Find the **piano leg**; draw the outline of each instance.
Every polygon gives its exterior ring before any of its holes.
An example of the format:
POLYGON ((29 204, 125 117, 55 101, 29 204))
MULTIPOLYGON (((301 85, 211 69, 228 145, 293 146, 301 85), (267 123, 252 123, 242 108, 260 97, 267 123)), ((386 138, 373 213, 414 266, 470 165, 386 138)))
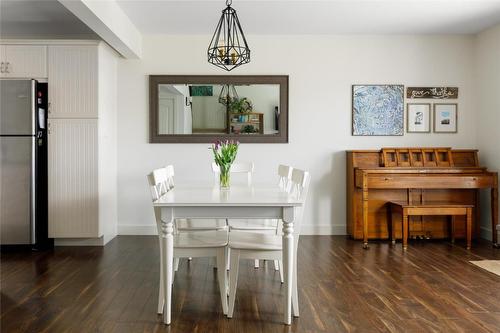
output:
POLYGON ((403 209, 402 231, 403 237, 402 241, 403 245, 403 250, 407 250, 408 242, 408 235, 409 227, 408 222, 409 218, 408 217, 408 212, 405 210, 407 209, 403 209))
POLYGON ((367 177, 366 173, 363 173, 363 191, 362 195, 363 203, 363 248, 366 249, 368 248, 368 194, 367 177))
POLYGON ((493 246, 497 248, 500 248, 500 244, 498 244, 496 225, 498 224, 498 180, 496 176, 495 179, 495 185, 491 190, 491 207, 492 229, 492 236, 493 246))

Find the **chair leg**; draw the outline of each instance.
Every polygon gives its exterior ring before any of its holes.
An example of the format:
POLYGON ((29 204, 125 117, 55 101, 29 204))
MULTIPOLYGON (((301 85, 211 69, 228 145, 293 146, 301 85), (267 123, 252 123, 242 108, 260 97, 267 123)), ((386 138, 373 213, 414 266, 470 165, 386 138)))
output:
POLYGON ((231 265, 230 276, 229 297, 229 301, 227 317, 232 319, 233 315, 235 302, 235 297, 236 293, 238 276, 240 251, 238 250, 232 249, 231 254, 231 265))
POLYGON ((163 278, 163 267, 164 263, 163 262, 163 258, 161 249, 162 245, 161 238, 160 241, 160 283, 159 287, 158 304, 157 313, 159 314, 163 314, 164 302, 164 297, 163 278))
POLYGON ((455 242, 455 216, 453 216, 455 215, 451 216, 451 243, 454 244, 455 242))
POLYGON ((226 247, 226 270, 230 270, 230 248, 228 247, 226 247))
POLYGON ((279 265, 279 264, 278 260, 274 260, 274 265, 275 271, 276 271, 280 270, 279 265))
POLYGON ((217 268, 218 280, 220 292, 221 301, 224 315, 227 315, 228 311, 227 289, 226 278, 227 274, 226 273, 226 248, 221 248, 217 250, 217 268))
POLYGON ((259 268, 259 259, 254 259, 254 268, 259 268))
POLYGON ((174 258, 174 271, 176 272, 178 271, 180 258, 174 258))
POLYGON ((279 269, 280 281, 282 285, 284 283, 283 270, 283 264, 282 260, 280 260, 278 261, 279 269))

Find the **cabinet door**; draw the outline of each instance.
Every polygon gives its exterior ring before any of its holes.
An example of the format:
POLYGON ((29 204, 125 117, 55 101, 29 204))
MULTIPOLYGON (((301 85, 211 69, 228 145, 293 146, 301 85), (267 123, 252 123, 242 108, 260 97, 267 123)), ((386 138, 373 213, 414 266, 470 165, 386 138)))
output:
POLYGON ((98 212, 98 151, 97 141, 98 137, 97 119, 49 119, 48 154, 48 175, 49 237, 60 238, 75 238, 100 237, 102 233, 99 229, 98 212))
POLYGON ((48 57, 48 67, 49 111, 49 118, 97 118, 98 114, 97 94, 98 88, 98 51, 97 46, 92 45, 90 46, 49 46, 48 57))
POLYGON ((5 59, 1 59, 4 64, 2 76, 12 78, 47 78, 47 46, 31 45, 4 45, 4 55, 5 59))

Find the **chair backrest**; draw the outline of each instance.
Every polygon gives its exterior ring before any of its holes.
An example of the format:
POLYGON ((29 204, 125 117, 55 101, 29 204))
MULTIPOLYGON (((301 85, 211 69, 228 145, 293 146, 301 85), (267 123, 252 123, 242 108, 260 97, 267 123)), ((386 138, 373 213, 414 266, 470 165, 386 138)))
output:
MULTIPOLYGON (((230 171, 231 175, 234 174, 246 174, 247 178, 247 185, 251 185, 252 183, 252 177, 254 169, 254 163, 252 162, 239 162, 237 163, 233 163, 231 166, 230 171)), ((212 169, 214 176, 214 180, 216 184, 219 182, 219 178, 220 170, 219 166, 214 162, 212 162, 212 169)))
POLYGON ((173 165, 167 165, 165 168, 165 169, 167 180, 168 191, 169 190, 175 187, 174 178, 175 172, 174 174, 174 169, 173 165))
POLYGON ((292 172, 291 185, 289 191, 291 194, 303 198, 303 203, 302 207, 296 209, 296 213, 294 225, 295 245, 297 247, 300 234, 303 216, 310 182, 310 176, 309 172, 294 168, 292 172))
POLYGON ((153 202, 159 198, 171 189, 168 185, 168 177, 166 168, 159 168, 152 171, 148 176, 148 180, 153 202))
MULTIPOLYGON (((167 181, 168 181, 166 168, 160 168, 152 171, 147 177, 150 189, 152 200, 153 202, 157 200, 170 189, 167 186, 167 181)), ((154 213, 158 230, 159 235, 161 231, 160 229, 160 225, 161 215, 159 207, 154 207, 154 213)))
POLYGON ((278 185, 281 188, 286 191, 288 191, 291 183, 291 180, 293 168, 289 166, 283 165, 279 165, 278 168, 278 174, 279 178, 278 185))

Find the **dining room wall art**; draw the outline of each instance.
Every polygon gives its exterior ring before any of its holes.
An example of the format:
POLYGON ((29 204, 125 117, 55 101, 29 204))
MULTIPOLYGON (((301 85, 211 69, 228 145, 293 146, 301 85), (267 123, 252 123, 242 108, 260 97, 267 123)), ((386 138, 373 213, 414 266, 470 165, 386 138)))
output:
POLYGON ((400 136, 404 134, 404 85, 390 84, 392 85, 352 85, 352 135, 357 136, 400 136))
POLYGON ((407 133, 429 133, 431 130, 431 103, 407 103, 407 133))
POLYGON ((434 133, 457 133, 457 121, 458 117, 457 112, 457 103, 434 103, 434 133))
POLYGON ((407 87, 407 92, 406 97, 410 99, 458 99, 458 87, 407 87))

